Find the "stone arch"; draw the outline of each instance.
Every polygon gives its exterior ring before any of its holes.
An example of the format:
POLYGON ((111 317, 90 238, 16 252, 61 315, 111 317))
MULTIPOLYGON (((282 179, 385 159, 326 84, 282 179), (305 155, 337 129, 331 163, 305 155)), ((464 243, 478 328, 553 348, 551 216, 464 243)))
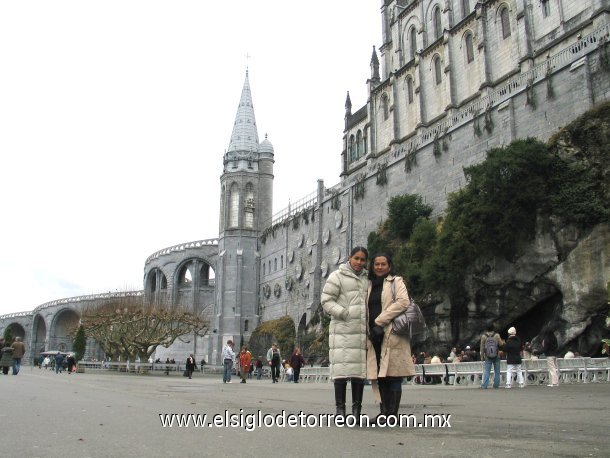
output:
POLYGON ((32 334, 32 354, 37 355, 41 352, 47 350, 47 325, 42 315, 36 314, 33 321, 32 334))
POLYGON ((163 291, 167 290, 167 277, 163 271, 159 268, 155 268, 147 273, 145 281, 145 288, 146 294, 154 294, 159 291, 163 291))
POLYGON ((24 327, 20 324, 16 322, 12 322, 6 326, 5 331, 9 329, 11 330, 13 340, 16 337, 20 337, 23 342, 27 342, 25 336, 26 338, 26 332, 24 327))
POLYGON ((173 306, 180 307, 190 310, 195 313, 203 313, 209 320, 214 310, 215 274, 215 265, 208 259, 204 256, 192 256, 185 259, 177 265, 174 276, 172 280, 173 289, 171 302, 173 306))
POLYGON ((51 332, 48 344, 49 350, 70 351, 72 350, 72 333, 79 324, 81 318, 79 312, 70 308, 64 308, 56 313, 51 324, 51 332))
POLYGON ((189 288, 187 289, 213 286, 215 282, 215 272, 214 267, 210 261, 202 257, 190 257, 179 264, 176 270, 175 285, 176 288, 180 289, 189 288))

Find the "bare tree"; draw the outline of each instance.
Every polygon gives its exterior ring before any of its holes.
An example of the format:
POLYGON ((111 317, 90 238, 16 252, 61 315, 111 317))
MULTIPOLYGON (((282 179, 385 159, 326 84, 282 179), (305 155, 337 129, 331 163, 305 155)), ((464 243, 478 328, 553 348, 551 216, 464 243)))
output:
POLYGON ((187 334, 199 336, 204 336, 208 330, 208 321, 200 314, 196 314, 181 307, 174 307, 167 305, 151 304, 143 303, 142 297, 123 297, 109 302, 102 306, 85 310, 82 317, 82 325, 87 336, 96 340, 106 355, 113 357, 120 356, 133 362, 137 356, 142 361, 146 361, 158 346, 169 347, 179 337, 187 334))

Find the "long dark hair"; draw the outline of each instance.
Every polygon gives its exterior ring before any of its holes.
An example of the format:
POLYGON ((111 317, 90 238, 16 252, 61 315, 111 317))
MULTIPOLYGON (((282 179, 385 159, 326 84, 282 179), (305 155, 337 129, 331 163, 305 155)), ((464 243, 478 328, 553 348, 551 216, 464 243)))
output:
POLYGON ((371 257, 369 261, 368 278, 373 279, 377 277, 373 270, 374 262, 377 257, 385 257, 389 265, 390 269, 388 275, 394 275, 396 274, 394 265, 392 259, 391 255, 387 253, 379 252, 381 253, 377 253, 372 257, 371 257))

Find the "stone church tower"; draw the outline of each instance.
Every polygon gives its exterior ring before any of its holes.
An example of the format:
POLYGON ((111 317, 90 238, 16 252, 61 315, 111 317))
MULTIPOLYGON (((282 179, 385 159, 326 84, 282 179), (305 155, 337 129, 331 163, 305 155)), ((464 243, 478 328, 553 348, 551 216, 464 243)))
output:
POLYGON ((215 328, 218 336, 216 343, 216 352, 219 357, 223 345, 231 338, 238 346, 242 341, 246 342, 259 321, 258 298, 260 254, 258 245, 261 232, 270 224, 272 216, 274 152, 271 143, 266 139, 260 144, 258 134, 247 70, 229 146, 224 156, 221 183, 220 221, 218 249, 215 328))

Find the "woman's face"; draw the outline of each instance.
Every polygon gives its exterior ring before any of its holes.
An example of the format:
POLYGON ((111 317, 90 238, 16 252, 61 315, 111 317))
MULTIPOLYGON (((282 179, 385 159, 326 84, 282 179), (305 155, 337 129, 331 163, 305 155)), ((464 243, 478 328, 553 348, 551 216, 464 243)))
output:
POLYGON ((349 257, 349 263, 352 269, 356 272, 361 272, 365 266, 367 261, 367 257, 365 253, 360 250, 353 255, 349 257))
POLYGON ((379 256, 374 259, 373 266, 373 270, 376 276, 382 277, 388 274, 390 270, 390 265, 386 257, 382 256, 379 256))

